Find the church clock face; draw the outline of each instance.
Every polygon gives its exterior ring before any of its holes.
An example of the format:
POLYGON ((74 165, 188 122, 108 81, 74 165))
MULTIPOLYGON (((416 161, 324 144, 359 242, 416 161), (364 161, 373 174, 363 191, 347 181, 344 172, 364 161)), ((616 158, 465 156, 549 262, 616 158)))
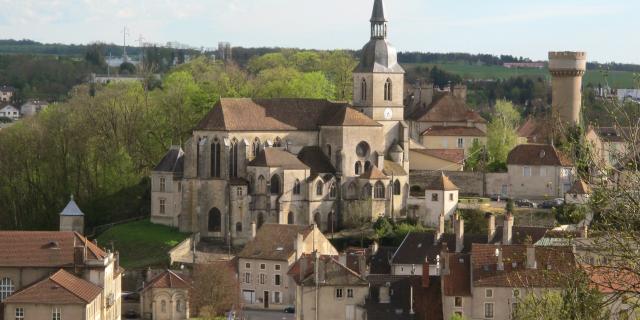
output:
POLYGON ((388 120, 389 120, 393 117, 393 113, 391 109, 390 108, 386 108, 384 111, 384 118, 388 120))

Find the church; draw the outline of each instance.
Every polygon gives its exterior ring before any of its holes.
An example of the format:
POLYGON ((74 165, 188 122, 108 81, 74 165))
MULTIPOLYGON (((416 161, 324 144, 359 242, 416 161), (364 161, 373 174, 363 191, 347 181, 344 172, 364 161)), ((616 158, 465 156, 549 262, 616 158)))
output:
POLYGON ((404 71, 397 60, 397 53, 387 39, 388 24, 382 0, 375 0, 371 20, 371 38, 365 46, 359 63, 353 72, 353 103, 308 99, 272 99, 222 98, 194 128, 191 138, 180 147, 172 147, 152 173, 152 222, 178 227, 182 232, 199 232, 202 237, 216 238, 236 244, 245 244, 263 223, 272 223, 304 225, 317 224, 320 230, 330 232, 338 227, 354 225, 383 216, 402 219, 406 217, 409 192, 409 159, 410 137, 409 126, 405 121, 403 99, 404 71))

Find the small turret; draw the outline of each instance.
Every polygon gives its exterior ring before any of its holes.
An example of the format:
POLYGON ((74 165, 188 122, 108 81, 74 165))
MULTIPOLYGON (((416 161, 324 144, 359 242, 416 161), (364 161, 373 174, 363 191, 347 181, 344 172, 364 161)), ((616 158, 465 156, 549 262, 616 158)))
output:
POLYGON ((84 235, 84 213, 80 209, 74 199, 73 195, 72 195, 69 202, 60 214, 60 231, 73 231, 84 235))

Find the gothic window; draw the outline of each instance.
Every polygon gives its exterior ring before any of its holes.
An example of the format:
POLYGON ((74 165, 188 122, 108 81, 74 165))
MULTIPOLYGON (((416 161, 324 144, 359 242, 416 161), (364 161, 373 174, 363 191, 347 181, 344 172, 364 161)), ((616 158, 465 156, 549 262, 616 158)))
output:
POLYGON ((401 193, 401 185, 398 179, 396 179, 393 185, 393 194, 396 195, 400 195, 401 193))
POLYGON ((357 161, 355 165, 355 173, 356 175, 360 175, 362 170, 362 165, 360 161, 357 161))
POLYGON ((273 147, 282 147, 282 141, 280 137, 276 137, 276 139, 275 139, 273 147))
POLYGON ((289 212, 287 218, 287 224, 291 225, 294 224, 294 216, 293 212, 289 212))
POLYGON ((337 196, 337 191, 336 184, 334 183, 332 183, 330 187, 330 198, 336 198, 337 196))
POLYGON ((209 213, 208 226, 208 231, 211 232, 221 232, 221 215, 220 211, 216 208, 212 208, 209 213))
POLYGON ((367 99, 367 83, 365 78, 363 78, 361 82, 361 101, 366 101, 367 99))
POLYGON ((166 312, 166 302, 167 301, 163 300, 161 302, 161 312, 164 312, 162 313, 166 312))
POLYGON ((264 176, 260 175, 258 179, 257 189, 257 193, 259 194, 263 194, 266 193, 266 182, 264 176))
POLYGON ((391 79, 387 79, 387 80, 384 87, 384 100, 387 101, 392 101, 392 83, 391 79))
POLYGON ((237 140, 234 139, 231 143, 230 149, 229 166, 229 176, 233 178, 239 177, 238 176, 238 144, 237 140))
POLYGON ((318 181, 316 185, 316 195, 318 196, 322 196, 323 194, 323 189, 324 185, 322 181, 318 181))
POLYGON ((333 211, 329 213, 327 219, 327 231, 331 232, 332 234, 335 230, 336 224, 335 214, 333 211))
POLYGON ((385 187, 383 183, 379 181, 375 184, 375 193, 374 197, 377 199, 384 199, 385 197, 385 187))
POLYGON ((280 179, 279 175, 276 174, 271 177, 270 184, 270 193, 274 195, 277 195, 281 193, 281 188, 280 179))
POLYGON ((299 180, 297 178, 294 183, 293 190, 293 194, 295 195, 299 195, 301 191, 301 184, 299 180))
POLYGON ((13 293, 15 289, 15 287, 11 279, 4 277, 0 282, 0 301, 2 301, 13 293))
POLYGON ((212 177, 216 178, 220 178, 221 176, 221 146, 217 138, 216 138, 211 145, 211 173, 212 177))
POLYGON ((255 183, 253 175, 252 174, 249 178, 248 192, 249 194, 253 194, 255 191, 255 183))
POLYGON ((372 186, 368 183, 363 187, 362 192, 362 198, 365 199, 371 199, 372 193, 372 186))
POLYGON ((252 145, 252 156, 254 157, 258 156, 258 155, 260 151, 261 144, 259 138, 256 137, 253 142, 252 145))
POLYGON ((355 182, 351 182, 353 183, 350 183, 347 190, 347 194, 350 199, 353 199, 357 198, 357 190, 355 182))
POLYGON ((201 169, 200 171, 201 152, 200 147, 202 139, 200 138, 198 138, 198 142, 196 145, 196 176, 199 177, 200 175, 201 169))
POLYGON ((236 232, 242 232, 242 229, 243 227, 241 222, 237 222, 236 225, 236 232))
POLYGON ((367 172, 371 169, 371 163, 370 161, 366 161, 364 167, 364 171, 367 172))

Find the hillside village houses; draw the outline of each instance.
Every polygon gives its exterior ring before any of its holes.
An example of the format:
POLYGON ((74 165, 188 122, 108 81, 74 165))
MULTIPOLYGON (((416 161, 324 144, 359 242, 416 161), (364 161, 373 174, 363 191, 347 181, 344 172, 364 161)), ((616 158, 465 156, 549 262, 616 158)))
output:
POLYGON ((7 105, 1 108, 0 109, 0 117, 3 117, 8 118, 12 120, 16 120, 20 118, 20 111, 15 107, 11 105, 7 105))
POLYGON ((15 93, 15 88, 10 86, 9 86, 4 85, 0 86, 0 104, 8 103, 11 102, 15 93))

